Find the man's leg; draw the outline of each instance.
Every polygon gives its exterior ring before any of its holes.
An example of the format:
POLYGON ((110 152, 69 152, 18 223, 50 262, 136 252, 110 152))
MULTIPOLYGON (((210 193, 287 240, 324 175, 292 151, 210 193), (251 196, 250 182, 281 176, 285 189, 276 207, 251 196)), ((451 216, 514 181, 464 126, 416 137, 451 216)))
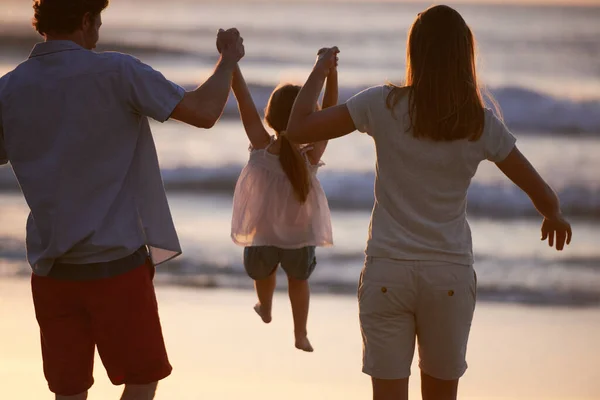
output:
POLYGON ((144 385, 139 385, 127 384, 123 393, 121 400, 153 400, 155 396, 158 382, 148 384, 144 385))
POLYGON ((123 399, 152 399, 156 388, 156 382, 170 375, 172 369, 168 359, 163 337, 153 283, 154 267, 148 263, 124 274, 112 278, 94 281, 88 292, 87 300, 92 320, 92 327, 99 354, 112 383, 116 385, 126 384, 123 399))
POLYGON ((33 275, 31 281, 33 298, 36 316, 40 328, 44 373, 51 391, 56 394, 56 399, 83 400, 87 399, 87 390, 93 385, 93 367, 95 347, 89 315, 86 311, 79 290, 79 283, 59 280, 33 275))
POLYGON ((55 399, 58 400, 87 400, 88 394, 87 390, 86 392, 77 395, 71 396, 66 396, 56 395, 55 399))

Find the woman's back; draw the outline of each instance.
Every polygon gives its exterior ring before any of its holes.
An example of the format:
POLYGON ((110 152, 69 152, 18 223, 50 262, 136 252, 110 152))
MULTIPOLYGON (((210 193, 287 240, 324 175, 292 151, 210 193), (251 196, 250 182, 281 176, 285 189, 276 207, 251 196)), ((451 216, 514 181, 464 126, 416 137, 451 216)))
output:
POLYGON ((480 162, 484 160, 499 161, 505 158, 514 147, 515 139, 489 109, 485 111, 485 124, 483 133, 478 140, 433 141, 429 139, 415 138, 410 129, 410 120, 408 114, 408 89, 394 89, 389 86, 378 86, 362 92, 348 101, 347 106, 357 129, 374 137, 377 154, 377 173, 375 185, 375 200, 367 248, 369 256, 417 260, 441 260, 464 264, 473 264, 471 234, 466 218, 466 199, 468 188, 480 162), (385 105, 391 89, 407 91, 391 110, 385 105))

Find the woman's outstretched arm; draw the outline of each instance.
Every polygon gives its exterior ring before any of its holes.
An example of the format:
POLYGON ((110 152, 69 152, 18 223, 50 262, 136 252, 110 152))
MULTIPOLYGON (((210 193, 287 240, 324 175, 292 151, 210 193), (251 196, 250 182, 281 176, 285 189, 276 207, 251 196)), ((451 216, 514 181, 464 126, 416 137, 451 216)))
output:
POLYGON ((548 240, 549 246, 554 247, 558 250, 563 250, 565 244, 570 244, 572 236, 571 226, 562 215, 560 207, 560 203, 557 195, 538 173, 523 154, 515 147, 504 160, 496 163, 499 169, 514 183, 527 194, 538 211, 544 218, 541 230, 541 240, 548 240))
POLYGON ((238 64, 235 69, 233 75, 232 88, 238 103, 238 107, 243 125, 251 144, 254 149, 261 149, 267 147, 270 141, 270 137, 264 126, 261 118, 258 112, 240 68, 238 64))
POLYGON ((301 90, 294 104, 288 125, 287 135, 290 141, 297 143, 315 143, 343 136, 353 132, 356 128, 346 105, 339 105, 327 108, 319 111, 315 111, 319 95, 331 69, 335 67, 338 50, 335 46, 320 54, 311 74, 301 90))

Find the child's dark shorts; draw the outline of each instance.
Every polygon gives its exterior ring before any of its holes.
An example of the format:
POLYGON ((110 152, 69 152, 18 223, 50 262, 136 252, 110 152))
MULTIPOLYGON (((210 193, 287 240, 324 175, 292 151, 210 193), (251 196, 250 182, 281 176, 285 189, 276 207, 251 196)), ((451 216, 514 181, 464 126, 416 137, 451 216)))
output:
POLYGON ((265 279, 271 275, 276 269, 280 264, 288 277, 298 280, 307 280, 314 270, 317 263, 314 246, 309 246, 298 249, 284 249, 272 246, 253 246, 244 248, 244 266, 247 273, 253 280, 260 280, 265 279))

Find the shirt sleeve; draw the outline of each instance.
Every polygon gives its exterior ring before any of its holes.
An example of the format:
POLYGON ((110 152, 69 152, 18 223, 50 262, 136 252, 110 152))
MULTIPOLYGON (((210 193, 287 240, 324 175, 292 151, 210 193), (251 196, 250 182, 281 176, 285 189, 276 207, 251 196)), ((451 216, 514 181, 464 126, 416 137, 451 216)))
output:
POLYGON ((3 165, 8 163, 8 158, 5 147, 4 140, 3 126, 2 121, 2 116, 0 112, 0 165, 3 165))
POLYGON ((382 102, 384 93, 384 86, 376 86, 365 90, 355 95, 346 102, 346 105, 356 128, 359 131, 373 136, 374 132, 373 125, 373 108, 382 102))
POLYGON ((493 162, 501 162, 508 156, 513 149, 516 143, 516 139, 503 122, 495 116, 491 109, 485 109, 485 125, 483 138, 484 142, 484 150, 486 159, 493 162))
POLYGON ((135 58, 127 55, 124 62, 123 75, 126 100, 134 110, 140 114, 154 119, 160 122, 166 121, 183 98, 185 91, 182 87, 168 80, 159 72, 135 58))

